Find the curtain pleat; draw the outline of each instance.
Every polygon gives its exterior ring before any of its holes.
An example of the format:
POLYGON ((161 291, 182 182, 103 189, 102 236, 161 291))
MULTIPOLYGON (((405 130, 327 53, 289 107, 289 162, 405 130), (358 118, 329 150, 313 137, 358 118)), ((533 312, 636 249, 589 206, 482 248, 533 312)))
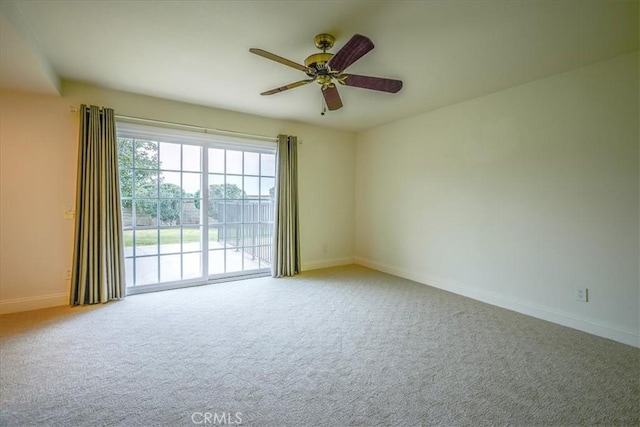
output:
POLYGON ((293 276, 301 271, 300 262, 299 212, 298 205, 297 136, 278 135, 278 141, 276 170, 277 170, 274 230, 274 253, 272 267, 272 273, 273 277, 293 276))
POLYGON ((110 109, 82 105, 80 111, 80 127, 77 184, 75 241, 70 302, 73 305, 104 303, 110 300, 124 298, 126 294, 122 224, 117 156, 117 144, 114 111, 110 109))

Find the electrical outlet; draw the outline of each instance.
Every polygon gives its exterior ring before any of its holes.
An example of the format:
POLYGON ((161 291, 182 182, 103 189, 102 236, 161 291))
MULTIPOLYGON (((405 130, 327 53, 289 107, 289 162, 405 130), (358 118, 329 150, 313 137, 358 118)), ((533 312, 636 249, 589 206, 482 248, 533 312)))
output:
POLYGON ((328 253, 328 244, 326 243, 324 243, 322 248, 324 256, 325 255, 328 253))
POLYGON ((72 275, 72 273, 70 269, 68 270, 66 270, 65 277, 65 279, 70 280, 72 275))
POLYGON ((589 301, 589 295, 588 288, 577 288, 576 293, 576 299, 581 302, 585 302, 585 303, 589 301))

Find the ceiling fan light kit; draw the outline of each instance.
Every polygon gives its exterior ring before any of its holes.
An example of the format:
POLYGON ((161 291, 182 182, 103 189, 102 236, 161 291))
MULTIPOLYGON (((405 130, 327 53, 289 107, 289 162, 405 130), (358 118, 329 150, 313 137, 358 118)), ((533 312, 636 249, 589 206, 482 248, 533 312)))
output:
POLYGON ((315 81, 321 86, 321 92, 327 107, 331 111, 340 109, 343 105, 335 83, 343 85, 391 93, 397 93, 402 87, 403 83, 399 80, 350 74, 344 72, 348 67, 374 48, 372 41, 368 37, 358 34, 354 35, 335 55, 326 51, 332 48, 335 43, 335 37, 329 34, 323 33, 314 37, 314 46, 323 51, 307 57, 302 65, 261 49, 251 48, 250 52, 263 57, 304 72, 310 78, 299 81, 261 93, 261 95, 270 95, 305 85, 315 81))

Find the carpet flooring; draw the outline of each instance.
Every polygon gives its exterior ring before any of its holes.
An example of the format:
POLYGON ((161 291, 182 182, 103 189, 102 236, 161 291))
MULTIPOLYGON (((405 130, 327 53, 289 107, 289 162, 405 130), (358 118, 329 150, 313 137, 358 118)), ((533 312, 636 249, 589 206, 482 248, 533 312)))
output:
POLYGON ((78 308, 63 307, 5 315, 0 318, 0 426, 170 426, 219 425, 276 426, 431 426, 491 426, 502 425, 533 426, 640 425, 640 349, 604 339, 358 266, 349 266, 315 271, 284 279, 263 278, 133 296, 104 305, 78 308))

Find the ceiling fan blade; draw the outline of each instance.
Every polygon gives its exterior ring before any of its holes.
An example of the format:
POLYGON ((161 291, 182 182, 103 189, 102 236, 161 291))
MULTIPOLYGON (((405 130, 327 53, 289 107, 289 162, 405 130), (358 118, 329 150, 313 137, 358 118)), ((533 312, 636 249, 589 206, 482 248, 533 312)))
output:
POLYGON ((374 45, 368 37, 358 34, 356 34, 329 60, 327 64, 332 70, 339 71, 343 71, 348 67, 374 48, 374 45))
POLYGON ((334 84, 333 86, 323 86, 322 91, 323 96, 326 104, 329 110, 332 111, 342 108, 343 105, 339 94, 337 89, 334 84))
POLYGON ((393 93, 397 93, 403 86, 403 81, 398 80, 376 77, 349 74, 345 74, 340 76, 338 81, 348 86, 358 87, 367 89, 393 93))
POLYGON ((261 93, 261 95, 270 95, 291 89, 302 86, 314 81, 316 79, 307 79, 309 80, 304 80, 296 82, 283 86, 274 89, 261 93))
POLYGON ((263 57, 274 61, 288 66, 297 69, 306 73, 314 73, 310 68, 300 64, 294 62, 282 57, 276 55, 261 49, 253 48, 248 49, 250 52, 263 57))

